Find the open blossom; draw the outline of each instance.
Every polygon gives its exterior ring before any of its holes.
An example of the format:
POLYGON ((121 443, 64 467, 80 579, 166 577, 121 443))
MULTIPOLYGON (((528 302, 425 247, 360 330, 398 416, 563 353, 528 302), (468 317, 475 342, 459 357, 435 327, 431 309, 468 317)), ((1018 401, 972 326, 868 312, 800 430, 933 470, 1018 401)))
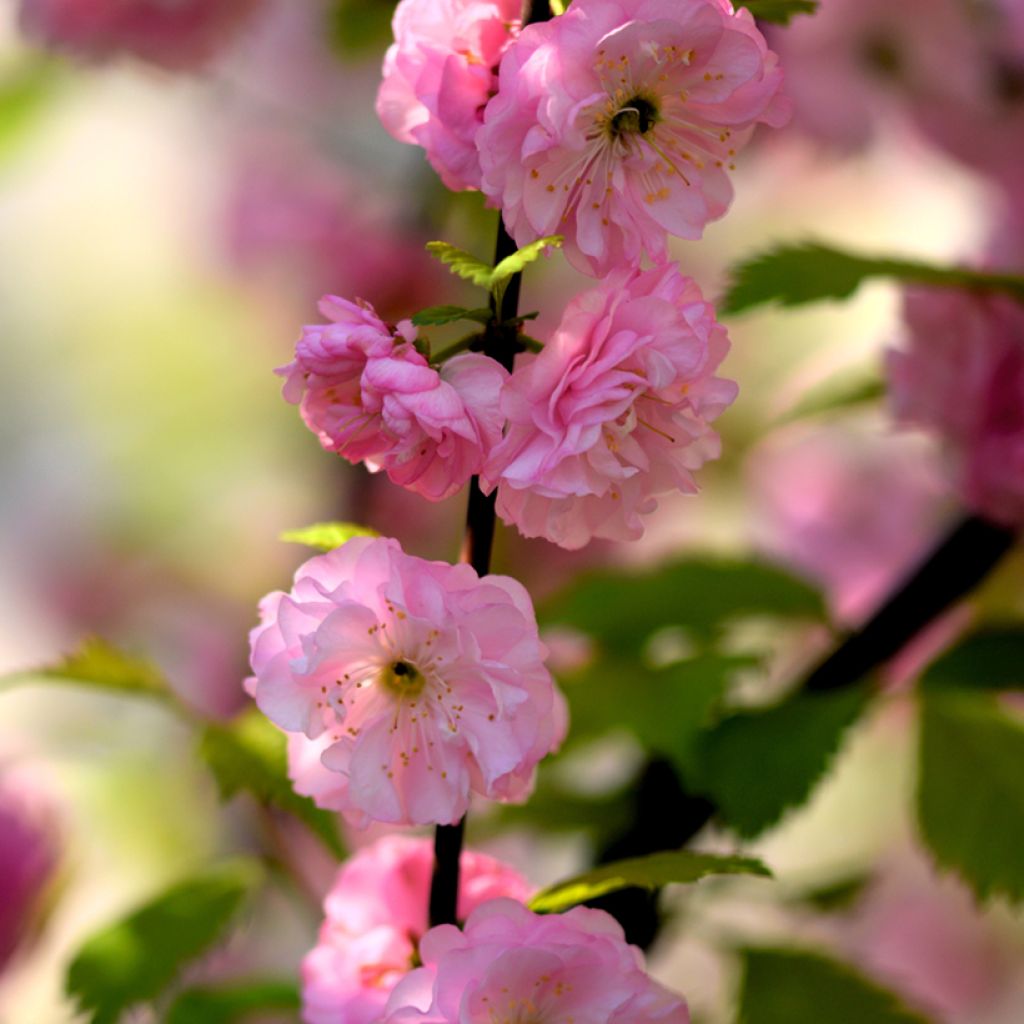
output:
POLYGON ((464 353, 447 360, 438 372, 415 347, 416 328, 407 320, 390 329, 370 306, 327 295, 318 307, 330 323, 304 327, 293 362, 276 371, 287 378, 283 391, 287 400, 300 404, 301 416, 326 449, 340 454, 350 462, 364 462, 371 471, 384 470, 391 481, 435 502, 452 495, 480 470, 488 452, 501 436, 502 424, 496 400, 507 373, 496 361, 477 353, 464 353))
POLYGON ((673 490, 696 492, 693 471, 720 452, 719 440, 708 424, 736 397, 735 383, 713 376, 729 347, 727 336, 692 280, 682 276, 674 264, 643 271, 616 271, 598 286, 576 297, 568 306, 559 326, 538 357, 515 372, 502 392, 502 408, 510 421, 507 434, 491 455, 481 479, 488 490, 498 486, 498 513, 527 537, 544 537, 566 548, 579 548, 595 537, 620 540, 637 539, 644 528, 640 517, 656 508, 655 495, 673 490))
MULTIPOLYGON (((433 861, 433 849, 429 840, 391 835, 360 851, 341 868, 324 904, 325 916, 317 945, 303 961, 303 1020, 308 1024, 366 1024, 378 1020, 393 987, 413 968, 418 942, 428 929, 428 907, 433 861)), ((465 850, 460 859, 458 918, 462 920, 487 900, 503 897, 525 902, 531 891, 525 879, 511 867, 488 856, 465 850)))
POLYGON ((103 59, 125 53, 173 70, 190 69, 208 60, 260 5, 261 0, 96 0, 21 0, 20 25, 29 37, 45 45, 66 51, 87 59, 103 59))
POLYGON ((448 188, 458 190, 480 187, 481 169, 474 138, 483 121, 483 109, 497 88, 497 68, 502 55, 520 27, 521 9, 520 0, 401 0, 393 18, 395 41, 384 58, 384 77, 377 99, 377 111, 386 129, 399 141, 420 145, 448 188))
POLYGON ((395 987, 380 1020, 382 1024, 566 1024, 688 1024, 689 1016, 685 1001, 647 976, 641 952, 627 944, 619 924, 604 911, 577 907, 564 914, 538 915, 510 899, 493 899, 471 913, 463 931, 446 924, 430 930, 419 945, 422 964, 395 987))
POLYGON ((895 415, 902 423, 934 430, 946 444, 954 461, 959 489, 969 506, 994 520, 1012 526, 1024 523, 1024 307, 1007 296, 974 294, 965 290, 916 288, 907 291, 903 310, 910 335, 905 349, 889 353, 889 382, 895 415))
POLYGON ((531 790, 535 765, 562 741, 567 723, 564 703, 543 663, 543 652, 529 595, 518 582, 500 575, 478 576, 470 566, 426 561, 403 553, 396 540, 357 537, 331 553, 311 559, 298 569, 291 593, 273 592, 260 603, 261 623, 252 633, 252 691, 262 711, 281 728, 316 739, 328 732, 332 741, 322 754, 322 765, 339 774, 337 790, 318 784, 330 805, 361 826, 372 820, 402 824, 455 823, 466 811, 471 791, 500 800, 523 800, 531 790))
POLYGON ((576 0, 565 14, 550 22, 526 27, 501 61, 498 92, 486 108, 484 125, 477 137, 483 171, 483 191, 502 211, 506 227, 520 245, 556 232, 566 235, 566 256, 581 270, 599 277, 618 265, 638 263, 643 252, 657 261, 666 257, 666 234, 698 239, 707 223, 723 215, 733 197, 728 171, 758 121, 779 126, 789 111, 780 94, 782 72, 747 10, 734 11, 728 0, 576 0))

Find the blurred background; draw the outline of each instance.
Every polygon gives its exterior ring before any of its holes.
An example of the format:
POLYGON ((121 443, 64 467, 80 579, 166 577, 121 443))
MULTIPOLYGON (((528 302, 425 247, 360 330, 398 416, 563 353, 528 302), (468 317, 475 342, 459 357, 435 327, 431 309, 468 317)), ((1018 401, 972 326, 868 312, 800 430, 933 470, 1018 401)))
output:
MULTIPOLYGON (((315 299, 326 292, 371 300, 388 319, 469 296, 422 251, 425 240, 441 237, 485 256, 494 244, 495 216, 475 194, 446 194, 417 150, 392 141, 372 112, 391 11, 382 0, 269 0, 242 4, 209 38, 61 35, 60 5, 7 0, 0 24, 0 672, 51 662, 91 633, 157 662, 197 716, 225 720, 243 708, 248 636, 260 595, 284 586, 308 552, 277 539, 282 530, 333 518, 368 523, 422 557, 456 558, 465 496, 432 506, 324 453, 281 394, 273 369, 289 361, 301 324, 316 321, 315 299)), ((711 298, 721 294, 730 265, 772 242, 814 236, 852 249, 1020 269, 1020 152, 1024 145, 1024 52, 1015 2, 997 32, 975 7, 969 23, 952 23, 959 0, 825 0, 820 15, 773 31, 797 110, 790 128, 757 136, 740 160, 733 209, 697 243, 676 243, 675 255, 711 298), (952 82, 943 69, 976 61, 990 77, 952 82)), ((877 283, 846 303, 753 313, 727 321, 733 346, 722 372, 740 383, 740 398, 720 420, 724 457, 700 473, 701 495, 663 499, 642 543, 568 553, 500 531, 496 564, 544 599, 594 564, 651 563, 690 553, 765 557, 822 590, 835 627, 860 622, 957 514, 941 454, 926 437, 895 432, 880 400, 812 416, 801 408, 826 389, 881 379, 881 353, 901 338, 898 292, 877 283)), ((909 810, 914 738, 907 689, 914 661, 895 668, 885 701, 857 727, 813 801, 749 848, 773 865, 779 884, 731 882, 695 889, 651 953, 656 974, 686 994, 698 1021, 731 1021, 736 967, 722 949, 759 938, 807 940, 861 967, 940 1022, 1007 1024, 1024 1019, 1024 926, 999 902, 980 912, 955 878, 937 876, 915 838, 909 810)), ((65 687, 30 684, 0 694, 0 817, 11 893, 0 899, 0 1022, 58 1024, 78 1019, 62 988, 67 962, 87 935, 214 856, 259 844, 245 807, 220 805, 188 726, 156 705, 65 687)), ((293 976, 320 923, 315 902, 271 889, 226 946, 192 970, 201 978, 264 970, 293 976)), ((479 836, 541 885, 583 864, 596 841, 590 829, 553 831, 527 814, 479 836)), ((610 792, 627 783, 643 758, 643 737, 602 725, 580 738, 552 768, 565 783, 610 792)), ((829 645, 828 627, 791 626, 755 641, 769 655, 742 684, 758 694, 829 645)), ((567 298, 587 285, 557 256, 527 272, 522 308, 540 310, 536 336, 553 327, 567 298)), ((980 605, 1022 613, 1019 557, 986 586, 980 605)), ((281 834, 315 895, 331 870, 284 827, 281 834)), ((556 660, 581 656, 578 635, 552 636, 556 660)), ((965 610, 929 641, 936 650, 961 628, 965 610)))

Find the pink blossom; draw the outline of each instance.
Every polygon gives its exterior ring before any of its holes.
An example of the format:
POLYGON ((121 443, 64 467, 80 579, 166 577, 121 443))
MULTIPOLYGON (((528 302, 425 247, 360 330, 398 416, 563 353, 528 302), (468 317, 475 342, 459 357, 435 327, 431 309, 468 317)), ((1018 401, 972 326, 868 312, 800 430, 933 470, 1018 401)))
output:
POLYGON ((518 31, 521 15, 520 0, 400 0, 393 19, 395 41, 386 54, 383 71, 384 77, 377 99, 377 111, 386 129, 399 141, 423 146, 429 161, 449 189, 458 190, 480 188, 481 170, 474 139, 483 121, 483 110, 497 86, 497 68, 503 53, 518 31))
POLYGON ((992 519, 1012 526, 1024 523, 1024 306, 1005 296, 976 294, 965 290, 915 288, 906 293, 904 310, 909 336, 904 350, 889 352, 889 379, 895 416, 901 423, 936 431, 947 446, 954 465, 959 488, 968 505, 992 519))
POLYGON ((331 741, 322 754, 322 764, 338 775, 336 790, 313 778, 323 804, 341 811, 357 826, 373 820, 401 824, 455 823, 465 813, 471 791, 499 800, 523 800, 531 790, 535 765, 561 742, 567 724, 564 703, 545 668, 532 604, 523 586, 506 576, 490 575, 480 578, 470 566, 427 561, 404 554, 396 540, 357 537, 329 554, 313 558, 298 569, 291 593, 274 592, 260 602, 261 624, 251 634, 253 678, 249 687, 261 709, 280 727, 315 739, 329 733, 331 741))
POLYGON ((447 360, 438 372, 415 347, 417 329, 407 320, 390 329, 370 306, 327 295, 318 308, 331 323, 304 327, 293 362, 275 372, 286 377, 284 393, 287 400, 300 404, 301 416, 325 449, 338 453, 352 463, 364 462, 372 472, 384 470, 392 481, 436 502, 452 495, 480 470, 488 452, 501 436, 502 422, 498 409, 498 395, 507 373, 497 362, 477 353, 464 353, 447 360))
MULTIPOLYGON (((360 851, 341 868, 324 905, 326 917, 316 946, 303 961, 303 1018, 306 1024, 367 1024, 378 1019, 395 984, 412 969, 419 941, 428 928, 428 905, 433 859, 430 840, 391 835, 360 851)), ((487 900, 504 896, 524 903, 531 893, 528 884, 515 869, 483 854, 467 851, 461 855, 458 915, 462 920, 487 900)))
POLYGON ((577 906, 565 914, 537 915, 510 899, 496 899, 483 904, 470 915, 463 930, 445 924, 426 933, 419 947, 423 966, 409 973, 392 991, 380 1024, 493 1024, 498 1021, 550 1024, 688 1024, 689 1015, 684 1001, 646 975, 641 952, 626 943, 620 925, 605 912, 577 906))
POLYGON ((682 276, 674 264, 647 270, 618 271, 570 303, 556 332, 535 360, 516 370, 502 392, 502 408, 510 421, 506 436, 494 450, 481 478, 486 489, 498 488, 497 512, 527 537, 540 536, 569 549, 581 547, 594 537, 622 540, 638 538, 644 529, 640 518, 656 509, 655 495, 673 490, 695 493, 693 471, 720 453, 719 437, 707 426, 736 397, 736 385, 713 375, 729 348, 727 336, 692 280, 682 276))
POLYGON ((708 222, 724 215, 733 194, 727 171, 758 122, 781 126, 789 111, 780 94, 782 72, 747 10, 734 11, 728 0, 576 0, 564 16, 525 28, 501 61, 498 93, 487 106, 477 141, 483 172, 483 191, 502 211, 506 227, 520 245, 557 232, 565 235, 567 257, 579 269, 599 277, 615 267, 638 263, 643 251, 657 261, 666 258, 666 233, 696 240, 708 222))
POLYGON ((208 60, 260 5, 263 0, 21 0, 19 19, 21 27, 29 37, 49 47, 67 51, 85 59, 105 59, 125 53, 172 70, 192 69, 208 60))

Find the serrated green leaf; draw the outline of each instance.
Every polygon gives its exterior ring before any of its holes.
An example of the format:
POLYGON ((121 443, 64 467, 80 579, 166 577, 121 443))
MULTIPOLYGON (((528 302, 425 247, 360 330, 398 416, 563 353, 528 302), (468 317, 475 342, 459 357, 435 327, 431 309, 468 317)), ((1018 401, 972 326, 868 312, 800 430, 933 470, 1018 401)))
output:
POLYGON ((876 372, 868 376, 858 376, 829 381, 809 391, 790 409, 778 419, 778 424, 785 424, 820 415, 847 411, 876 403, 886 396, 886 384, 876 372))
POLYGON ((334 550, 353 538, 362 536, 379 537, 379 533, 371 528, 357 524, 345 522, 323 522, 301 528, 284 531, 278 536, 281 541, 302 544, 326 552, 334 550))
POLYGON ((486 308, 471 309, 452 305, 441 305, 424 309, 415 314, 411 319, 413 324, 417 326, 440 326, 462 320, 470 320, 483 324, 489 323, 491 316, 491 311, 486 308))
POLYGON ((921 685, 929 689, 1024 690, 1024 628, 1010 626, 982 630, 967 637, 929 666, 921 678, 921 685))
POLYGON ((492 287, 523 271, 528 264, 536 261, 548 247, 560 248, 564 241, 564 236, 558 235, 552 235, 537 240, 519 249, 515 252, 501 260, 494 268, 491 277, 490 283, 492 287))
POLYGON ((833 759, 848 728, 857 720, 869 699, 865 687, 852 687, 827 693, 799 693, 771 708, 731 715, 702 736, 696 752, 697 784, 717 802, 722 819, 744 838, 753 838, 778 821, 785 811, 805 803, 833 759))
POLYGON ((426 248, 429 253, 448 267, 452 273, 482 288, 491 289, 492 266, 472 254, 444 241, 431 241, 426 244, 426 248))
POLYGON ((273 1011, 298 1011, 301 1007, 301 997, 294 982, 260 980, 221 987, 198 987, 187 989, 177 996, 163 1020, 163 1024, 234 1024, 255 1013, 264 1014, 273 1011))
POLYGON ((891 278, 906 283, 1000 291, 1024 300, 1024 277, 1004 274, 992 274, 953 267, 943 267, 906 259, 853 254, 817 242, 803 242, 777 246, 737 265, 732 271, 732 284, 719 307, 724 314, 734 314, 768 302, 776 302, 783 306, 794 306, 825 299, 846 299, 866 280, 875 277, 891 278))
POLYGON ((811 587, 782 570, 766 564, 737 560, 694 557, 649 571, 602 570, 581 575, 574 583, 542 604, 539 615, 544 623, 572 625, 598 639, 605 650, 636 659, 650 635, 662 627, 680 625, 702 641, 709 641, 733 620, 754 614, 790 619, 827 620, 827 614, 820 595, 811 587))
POLYGON ((746 0, 740 6, 747 7, 757 20, 783 25, 788 25, 792 18, 801 14, 814 14, 819 6, 818 0, 746 0))
POLYGON ((222 939, 246 899, 261 881, 262 872, 253 861, 235 861, 216 866, 177 884, 120 921, 97 932, 85 942, 70 964, 66 979, 66 989, 92 1024, 114 1024, 127 1009, 160 996, 184 966, 222 939))
POLYGON ((334 815, 317 807, 311 799, 295 793, 287 773, 287 742, 285 736, 256 709, 250 708, 227 725, 212 723, 205 728, 200 740, 199 753, 213 773, 222 797, 226 800, 241 791, 249 792, 261 803, 272 805, 293 815, 304 823, 339 861, 345 856, 345 850, 340 840, 334 815))
POLYGON ((928 1024, 927 1018, 905 1008, 896 996, 864 978, 849 967, 815 953, 784 949, 760 949, 743 950, 744 975, 739 1014, 739 1024, 842 1024, 928 1024))
POLYGON ((735 875, 740 874, 770 877, 772 872, 760 861, 752 858, 706 854, 681 850, 655 853, 646 856, 626 859, 605 865, 543 889, 532 898, 528 906, 537 913, 556 913, 583 902, 629 887, 640 887, 652 890, 674 883, 693 883, 711 875, 735 875))
POLYGON ((35 682, 48 682, 89 687, 117 693, 139 695, 173 702, 173 690, 159 669, 146 660, 125 653, 99 637, 87 637, 77 650, 55 663, 16 673, 0 678, 0 689, 35 682))
POLYGON ((959 874, 982 900, 999 893, 1019 902, 1024 897, 1024 726, 1001 709, 992 695, 948 691, 926 693, 922 705, 917 813, 922 836, 938 864, 959 874))

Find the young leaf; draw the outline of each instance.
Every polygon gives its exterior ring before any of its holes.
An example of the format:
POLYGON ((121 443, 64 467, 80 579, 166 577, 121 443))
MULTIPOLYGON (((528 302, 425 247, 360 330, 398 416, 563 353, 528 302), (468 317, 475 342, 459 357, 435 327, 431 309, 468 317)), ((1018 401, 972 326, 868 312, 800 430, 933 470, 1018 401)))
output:
POLYGON ((187 963, 214 945, 225 933, 246 899, 261 881, 261 871, 254 861, 238 861, 221 864, 176 885, 120 921, 105 928, 88 939, 71 962, 66 979, 67 993, 75 998, 81 1011, 89 1015, 90 1024, 115 1024, 125 1010, 159 996, 187 963))
POLYGON ((50 107, 60 88, 66 81, 64 69, 58 60, 31 58, 18 62, 14 68, 8 66, 7 72, 0 81, 0 158, 19 142, 28 129, 32 128, 50 107))
POLYGON ((198 987, 187 989, 177 996, 163 1020, 163 1024, 233 1024, 246 1018, 251 1014, 259 1013, 261 1018, 270 1011, 291 1011, 294 1015, 301 1009, 301 997, 295 984, 291 982, 262 980, 221 987, 198 987))
POLYGON ((374 537, 381 536, 378 532, 369 527, 347 522, 324 522, 313 524, 307 527, 284 531, 278 536, 281 541, 302 544, 326 552, 332 551, 355 537, 365 536, 374 537))
POLYGON ((533 911, 543 913, 557 913, 577 904, 629 887, 640 887, 652 890, 673 883, 692 883, 711 875, 731 875, 742 874, 771 877, 771 872, 761 861, 751 858, 706 854, 680 850, 627 859, 600 866, 588 872, 543 889, 532 898, 529 905, 533 911))
POLYGON ((53 664, 13 674, 0 678, 0 688, 34 682, 52 682, 90 687, 118 693, 138 695, 173 701, 173 692, 164 675, 150 662, 122 652, 99 637, 87 637, 77 650, 53 664))
POLYGON ((845 411, 876 403, 886 395, 886 384, 876 372, 868 376, 849 377, 836 381, 829 381, 809 391, 790 409, 778 419, 780 425, 819 415, 845 411))
POLYGON ((776 302, 784 306, 794 306, 824 299, 846 299, 869 277, 887 277, 908 283, 1002 291, 1024 301, 1024 277, 1004 274, 992 274, 953 267, 942 267, 906 259, 856 255, 814 241, 777 246, 740 264, 733 269, 733 281, 720 307, 724 314, 738 313, 768 302, 776 302))
POLYGON ((278 807, 299 819, 318 837, 331 854, 340 860, 346 855, 339 837, 334 815, 317 807, 311 799, 295 792, 287 775, 286 737, 256 709, 252 707, 227 725, 212 723, 205 728, 200 741, 199 752, 213 773, 223 799, 227 800, 240 791, 248 791, 260 802, 278 807))
POLYGON ((921 685, 929 689, 1024 690, 1024 629, 1013 627, 1003 627, 983 630, 970 635, 928 667, 921 680, 921 685))
POLYGON ((415 314, 411 319, 413 324, 417 326, 439 326, 462 320, 471 320, 483 324, 488 323, 491 317, 491 311, 486 308, 471 309, 452 305, 441 305, 424 309, 415 314))
POLYGON ((991 695, 950 691, 926 693, 923 700, 917 809, 921 835, 940 866, 951 869, 965 879, 981 901, 1000 893, 1016 901, 1024 899, 1024 746, 1024 726, 1000 708, 991 695))
POLYGON ((491 275, 491 288, 522 271, 528 264, 537 260, 547 247, 560 247, 564 241, 564 236, 558 235, 552 235, 537 240, 519 249, 515 252, 501 260, 495 267, 491 275))
POLYGON ((492 267, 488 264, 464 250, 442 241, 431 241, 426 244, 427 251, 441 262, 449 267, 452 273, 485 289, 490 289, 492 282, 492 267))
POLYGON ((814 14, 819 6, 818 0, 746 0, 740 5, 749 9, 752 15, 760 21, 784 25, 788 25, 792 18, 800 14, 814 14))
POLYGON ((786 949, 761 949, 743 950, 744 975, 739 1014, 739 1024, 852 1024, 927 1024, 927 1019, 905 1008, 896 996, 862 977, 849 967, 815 953, 786 949))
POLYGON ((853 687, 826 693, 800 693, 769 709, 732 714, 703 736, 696 750, 699 786, 714 799, 725 822, 746 839, 754 837, 778 821, 786 810, 806 802, 838 750, 846 730, 858 719, 869 698, 864 687, 853 687))

